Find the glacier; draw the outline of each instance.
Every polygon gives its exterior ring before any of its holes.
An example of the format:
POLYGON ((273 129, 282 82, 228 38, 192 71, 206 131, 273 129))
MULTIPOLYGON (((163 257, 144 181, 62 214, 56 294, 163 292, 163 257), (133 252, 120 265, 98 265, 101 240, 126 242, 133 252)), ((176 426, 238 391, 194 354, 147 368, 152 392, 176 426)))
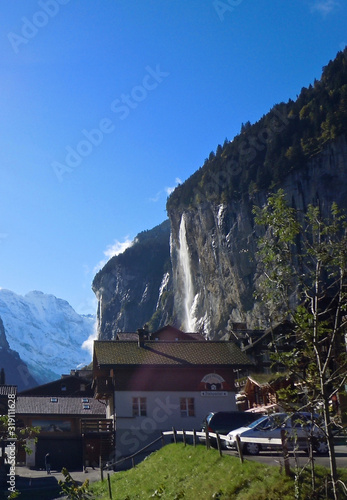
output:
POLYGON ((21 358, 27 365, 32 375, 40 385, 60 378, 62 374, 69 374, 72 369, 87 365, 91 362, 91 352, 82 348, 82 344, 89 338, 95 337, 96 327, 96 318, 91 315, 86 316, 78 314, 67 301, 39 291, 32 291, 23 296, 6 289, 0 289, 0 316, 3 321, 7 340, 11 349, 18 352, 21 358))

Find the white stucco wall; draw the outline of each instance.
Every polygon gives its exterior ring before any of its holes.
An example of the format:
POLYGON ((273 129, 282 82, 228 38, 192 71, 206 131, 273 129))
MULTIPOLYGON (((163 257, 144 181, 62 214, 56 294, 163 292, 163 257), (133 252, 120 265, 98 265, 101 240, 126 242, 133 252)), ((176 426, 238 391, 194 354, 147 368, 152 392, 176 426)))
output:
POLYGON ((143 391, 117 391, 114 396, 115 400, 116 426, 116 454, 117 458, 135 453, 159 436, 161 431, 171 430, 173 426, 177 430, 201 430, 201 425, 204 418, 210 411, 237 411, 235 393, 230 391, 182 391, 178 392, 168 391, 159 392, 143 391), (147 404, 147 415, 140 417, 132 417, 132 397, 145 397, 147 404), (195 408, 195 417, 181 416, 180 405, 180 398, 194 398, 195 408))

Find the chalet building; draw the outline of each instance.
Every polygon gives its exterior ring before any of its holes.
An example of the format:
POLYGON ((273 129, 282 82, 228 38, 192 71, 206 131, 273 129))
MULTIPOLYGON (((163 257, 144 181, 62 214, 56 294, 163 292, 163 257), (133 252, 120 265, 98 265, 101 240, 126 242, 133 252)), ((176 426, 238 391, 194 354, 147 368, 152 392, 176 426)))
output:
POLYGON ((32 453, 26 456, 19 450, 17 460, 25 462, 27 466, 38 468, 44 468, 44 457, 48 451, 51 456, 53 469, 61 470, 62 466, 72 470, 82 467, 87 459, 98 465, 99 461, 100 449, 100 434, 107 433, 106 447, 109 454, 109 439, 112 435, 112 427, 110 422, 108 427, 105 418, 105 404, 92 398, 84 398, 73 396, 54 397, 44 396, 18 396, 16 404, 17 422, 18 429, 26 426, 41 427, 37 443, 31 443, 32 453))
POLYGON ((19 395, 24 396, 61 396, 68 395, 70 396, 93 397, 92 380, 92 370, 72 370, 69 375, 62 375, 60 379, 38 386, 25 390, 19 392, 19 395))
POLYGON ((145 330, 139 330, 135 340, 94 341, 93 370, 95 397, 106 402, 106 417, 114 420, 115 430, 115 459, 135 453, 161 435, 160 431, 172 429, 201 430, 202 419, 211 411, 236 410, 234 378, 236 371, 246 374, 253 365, 246 355, 232 342, 196 340, 169 326, 151 335, 150 340, 145 330))
POLYGON ((294 379, 289 374, 279 373, 275 374, 253 373, 243 380, 242 388, 239 380, 239 392, 236 396, 237 404, 239 410, 265 414, 266 413, 271 413, 275 411, 282 411, 278 401, 278 391, 281 389, 294 388, 294 379))
POLYGON ((92 370, 74 371, 69 375, 63 375, 61 379, 18 393, 16 404, 17 429, 27 426, 40 427, 37 444, 31 443, 33 453, 26 455, 24 450, 18 450, 17 461, 33 468, 44 468, 44 457, 47 452, 51 453, 52 468, 60 470, 63 466, 71 470, 78 469, 90 465, 98 465, 100 457, 103 461, 107 460, 113 448, 113 440, 114 436, 113 421, 106 419, 106 407, 105 402, 94 399, 94 392, 91 386, 92 380, 92 370))
POLYGON ((241 323, 233 324, 230 334, 226 336, 226 340, 233 341, 237 343, 241 349, 255 364, 255 371, 258 373, 272 374, 270 373, 285 371, 285 367, 279 363, 275 363, 271 358, 271 353, 275 352, 275 344, 277 352, 288 352, 295 346, 295 340, 294 336, 290 342, 286 334, 292 330, 292 326, 289 322, 285 321, 272 329, 260 330, 255 330, 247 329, 245 324, 241 323))

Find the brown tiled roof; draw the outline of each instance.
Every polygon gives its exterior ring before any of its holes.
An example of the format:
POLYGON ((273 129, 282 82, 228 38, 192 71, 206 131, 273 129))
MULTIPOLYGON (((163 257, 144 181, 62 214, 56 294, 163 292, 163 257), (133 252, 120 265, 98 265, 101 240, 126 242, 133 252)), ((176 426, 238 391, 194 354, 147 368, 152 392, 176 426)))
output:
POLYGON ((43 396, 60 396, 65 397, 69 396, 74 397, 78 396, 83 397, 92 397, 93 393, 91 386, 92 381, 89 379, 74 375, 69 375, 67 376, 63 376, 59 379, 25 390, 19 392, 18 395, 43 396), (84 386, 84 390, 80 389, 82 384, 84 386))
POLYGON ((135 333, 120 332, 116 334, 116 339, 120 341, 137 341, 138 339, 138 335, 139 334, 135 333))
POLYGON ((198 333, 190 333, 184 332, 170 325, 167 325, 152 333, 151 334, 151 339, 154 340, 160 339, 158 340, 177 341, 190 341, 194 340, 199 341, 206 341, 206 338, 202 334, 198 333))
POLYGON ((164 326, 152 333, 153 336, 159 335, 164 332, 170 332, 177 335, 185 335, 186 333, 168 324, 164 326))
POLYGON ((96 416, 105 417, 106 412, 105 405, 99 401, 93 398, 85 398, 89 401, 84 403, 82 397, 55 397, 56 402, 51 402, 51 397, 45 396, 18 396, 16 403, 16 414, 18 415, 22 414, 51 415, 96 416), (89 409, 83 407, 85 405, 89 405, 89 409))
POLYGON ((207 340, 202 334, 198 333, 186 333, 189 339, 197 341, 207 341, 207 340))
MULTIPOLYGON (((202 334, 198 333, 186 333, 176 328, 169 325, 167 325, 154 332, 147 332, 147 339, 149 334, 151 340, 155 340, 174 341, 193 341, 191 340, 200 341, 206 341, 206 338, 202 334)), ((121 341, 138 341, 138 333, 122 332, 117 332, 115 335, 115 339, 121 341)))
POLYGON ((249 366, 253 364, 237 345, 231 342, 212 341, 206 342, 198 342, 194 341, 190 342, 167 342, 145 341, 143 347, 139 347, 137 342, 95 341, 94 348, 96 363, 100 366, 129 365, 219 365, 249 366))

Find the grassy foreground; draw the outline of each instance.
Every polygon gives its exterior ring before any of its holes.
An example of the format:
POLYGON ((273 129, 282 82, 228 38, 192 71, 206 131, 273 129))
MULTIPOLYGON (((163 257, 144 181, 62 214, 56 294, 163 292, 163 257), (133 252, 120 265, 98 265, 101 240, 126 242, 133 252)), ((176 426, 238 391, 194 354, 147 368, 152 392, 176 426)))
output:
MULTIPOLYGON (((213 449, 207 450, 202 444, 196 447, 190 446, 184 447, 183 443, 167 445, 162 449, 154 453, 133 469, 111 475, 112 500, 125 500, 158 498, 176 500, 180 499, 193 500, 217 499, 250 500, 291 500, 295 499, 294 490, 294 478, 286 477, 279 467, 268 466, 255 462, 246 460, 242 465, 238 458, 227 455, 220 457, 218 451, 213 449)), ((109 500, 108 481, 104 481, 91 484, 91 491, 94 498, 100 500, 109 500)), ((310 476, 308 472, 302 479, 300 499, 313 499, 309 491, 310 481, 310 476)), ((317 482, 322 484, 322 495, 313 496, 315 499, 326 498, 324 480, 327 470, 317 467, 317 482)))

